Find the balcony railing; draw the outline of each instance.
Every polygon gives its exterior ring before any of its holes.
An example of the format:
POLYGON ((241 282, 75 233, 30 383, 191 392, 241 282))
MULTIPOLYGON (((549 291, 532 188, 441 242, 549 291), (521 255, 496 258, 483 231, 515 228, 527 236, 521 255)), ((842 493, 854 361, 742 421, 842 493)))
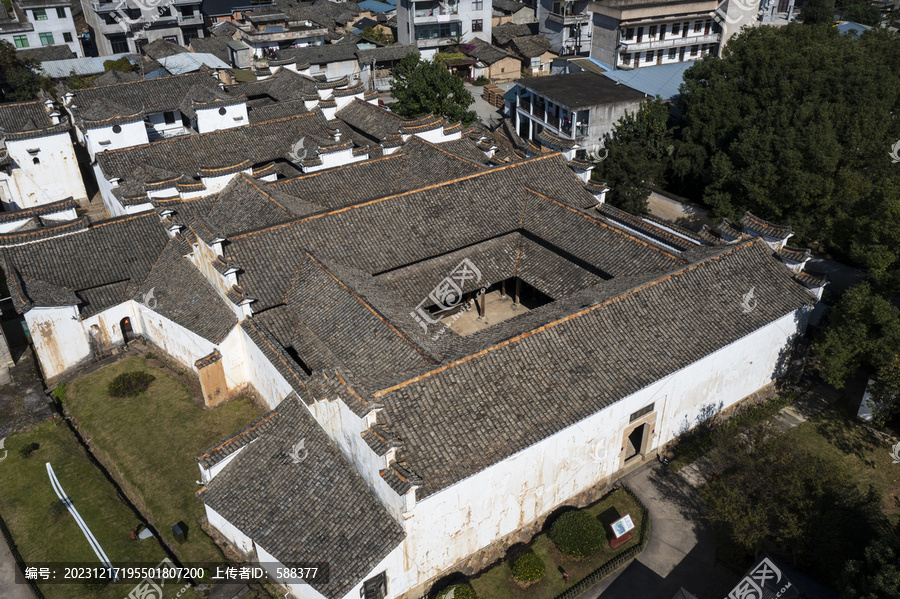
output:
POLYGON ((590 15, 585 13, 565 15, 551 12, 547 15, 549 20, 559 24, 568 25, 573 25, 581 23, 587 23, 590 19, 590 15))
POLYGON ((418 10, 414 10, 414 15, 417 20, 432 17, 436 18, 442 16, 454 15, 458 14, 458 8, 451 9, 438 6, 430 9, 418 10))
POLYGON ((669 38, 662 40, 645 41, 639 42, 625 40, 621 40, 619 46, 620 51, 627 52, 637 52, 645 50, 665 49, 667 48, 716 43, 720 41, 720 33, 711 33, 705 35, 669 38))
POLYGON ((554 115, 547 115, 547 117, 546 122, 551 126, 554 128, 559 129, 560 121, 559 117, 554 115))

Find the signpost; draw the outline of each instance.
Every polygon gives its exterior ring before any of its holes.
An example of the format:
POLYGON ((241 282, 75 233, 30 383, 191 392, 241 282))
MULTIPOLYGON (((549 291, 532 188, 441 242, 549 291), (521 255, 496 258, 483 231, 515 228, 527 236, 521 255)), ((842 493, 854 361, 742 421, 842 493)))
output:
POLYGON ((630 514, 626 514, 626 515, 616 520, 610 525, 614 536, 614 538, 610 540, 610 546, 614 549, 616 549, 628 541, 632 539, 629 531, 635 528, 635 526, 631 518, 630 514))

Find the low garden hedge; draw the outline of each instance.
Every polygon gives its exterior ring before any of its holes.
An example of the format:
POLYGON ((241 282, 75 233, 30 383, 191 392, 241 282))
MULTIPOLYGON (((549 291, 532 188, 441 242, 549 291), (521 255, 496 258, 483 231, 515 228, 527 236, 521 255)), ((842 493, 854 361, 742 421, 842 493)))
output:
POLYGON ((149 373, 144 371, 128 371, 117 376, 107 385, 107 393, 112 397, 134 397, 146 391, 155 377, 149 373))
POLYGON ((436 599, 477 599, 477 594, 469 584, 463 583, 449 586, 438 594, 436 599))

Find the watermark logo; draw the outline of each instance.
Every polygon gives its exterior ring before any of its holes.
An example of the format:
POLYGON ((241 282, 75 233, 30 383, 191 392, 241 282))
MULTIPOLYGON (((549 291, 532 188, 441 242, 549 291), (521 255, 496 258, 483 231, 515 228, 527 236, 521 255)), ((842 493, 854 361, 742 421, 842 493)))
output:
POLYGON ((152 287, 147 293, 142 296, 141 303, 146 307, 152 310, 156 309, 157 303, 155 296, 155 287, 152 287))
POLYGON ((764 558, 748 575, 744 577, 732 591, 728 594, 728 599, 761 599, 765 588, 771 589, 773 588, 777 589, 782 577, 782 573, 768 558, 764 558), (772 580, 772 585, 767 584, 769 580, 772 580))
POLYGON ((0 456, 0 462, 4 461, 6 459, 8 451, 4 448, 5 438, 0 438, 0 451, 2 451, 2 456, 0 456))
POLYGON ((761 6, 760 0, 730 0, 719 5, 718 12, 724 15, 725 21, 730 24, 735 24, 747 19, 748 16, 754 16, 759 13, 761 6), (735 10, 730 10, 733 6, 735 10))
POLYGON ((0 137, 0 160, 6 159, 8 155, 8 150, 6 144, 6 137, 0 137))
POLYGON ((892 150, 889 154, 892 160, 892 163, 900 163, 900 139, 892 146, 892 150))
MULTIPOLYGON (((428 335, 430 325, 441 325, 441 319, 433 317, 431 313, 425 308, 425 304, 437 306, 438 312, 446 311, 459 305, 463 296, 462 288, 469 281, 473 281, 477 285, 482 281, 482 274, 472 261, 464 258, 416 307, 410 314, 422 328, 424 332, 428 335)), ((482 287, 476 296, 476 301, 487 289, 482 287)), ((450 326, 444 324, 444 328, 432 339, 435 339, 450 326)), ((453 318, 457 317, 462 313, 456 313, 453 318)))
POLYGON ((744 314, 747 314, 751 312, 757 307, 758 303, 755 293, 755 287, 751 287, 751 288, 747 293, 742 296, 742 300, 740 304, 744 314))
POLYGON ((291 449, 288 453, 288 455, 293 463, 297 464, 305 460, 309 453, 305 446, 305 438, 301 438, 291 449))
POLYGON ((588 158, 592 161, 597 162, 601 162, 605 160, 608 156, 609 152, 607 148, 597 146, 590 149, 587 154, 588 158))
POLYGON ((607 453, 606 443, 605 440, 600 440, 595 443, 591 454, 594 462, 597 463, 603 462, 606 459, 607 453))
MULTIPOLYGON (((890 452, 894 464, 900 464, 900 441, 892 447, 892 452, 890 452)), ((2 447, 2 441, 0 441, 0 447, 2 447)))
POLYGON ((301 163, 307 156, 309 149, 304 147, 305 143, 305 137, 302 137, 292 145, 291 150, 286 156, 294 163, 301 163))

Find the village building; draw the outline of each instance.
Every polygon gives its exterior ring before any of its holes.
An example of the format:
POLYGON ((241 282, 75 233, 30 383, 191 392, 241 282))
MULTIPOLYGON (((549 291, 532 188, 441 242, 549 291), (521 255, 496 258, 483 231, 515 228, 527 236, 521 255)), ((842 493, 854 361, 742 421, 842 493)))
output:
POLYGON ((519 59, 508 52, 489 43, 475 38, 462 47, 469 60, 452 60, 446 61, 449 68, 457 74, 468 80, 486 77, 493 83, 504 83, 516 80, 521 77, 521 64, 519 59))
POLYGON ((509 23, 523 24, 528 23, 536 23, 535 11, 533 7, 515 0, 492 0, 492 27, 498 26, 509 23))
POLYGON ((511 38, 506 49, 521 61, 521 69, 523 73, 533 77, 550 75, 553 61, 559 57, 552 52, 549 40, 544 35, 530 35, 511 38))
POLYGON ((587 0, 538 0, 536 8, 536 17, 539 23, 539 33, 547 37, 550 42, 552 50, 560 56, 582 56, 591 54, 592 36, 592 3, 587 0))
POLYGON ((441 47, 455 45, 460 42, 467 42, 475 38, 490 43, 491 38, 492 8, 491 0, 449 0, 445 2, 437 0, 398 0, 397 9, 397 38, 400 44, 416 44, 425 59, 431 59, 441 47))
MULTIPOLYGON (((204 67, 197 71, 181 75, 136 80, 75 90, 62 87, 62 104, 71 117, 78 141, 84 145, 92 159, 102 152, 145 144, 155 140, 232 128, 248 124, 246 97, 223 90, 215 71, 204 67)), ((179 54, 162 60, 172 60, 184 54, 179 54)))
POLYGON ((7 41, 18 49, 64 48, 69 51, 69 55, 49 57, 45 54, 40 56, 38 60, 68 58, 73 54, 77 57, 83 56, 74 21, 70 0, 13 0, 8 11, 6 4, 0 5, 0 40, 7 41))
POLYGON ((186 47, 192 39, 203 36, 203 18, 201 10, 201 0, 182 0, 169 4, 146 3, 136 0, 98 0, 100 1, 83 3, 83 12, 92 40, 96 46, 99 56, 105 56, 122 53, 140 53, 141 46, 162 39, 186 47))
POLYGON ((294 47, 303 47, 323 44, 328 33, 328 28, 310 20, 296 19, 278 8, 253 7, 241 10, 240 17, 234 20, 240 40, 251 48, 254 56, 260 58, 283 49, 294 47))
MULTIPOLYGON (((267 566, 328 561, 329 581, 281 581, 296 597, 306 598, 421 597, 436 580, 455 572, 473 572, 499 558, 511 544, 528 539, 558 506, 588 504, 613 480, 654 456, 659 448, 707 416, 771 388, 790 362, 794 340, 803 333, 815 297, 770 247, 785 231, 748 214, 748 227, 730 242, 604 212, 596 191, 557 153, 496 165, 482 164, 461 155, 468 137, 438 145, 413 137, 388 156, 269 183, 245 171, 208 197, 153 199, 155 210, 88 225, 83 220, 42 231, 0 234, 0 257, 16 310, 24 315, 48 382, 140 335, 199 376, 205 402, 211 407, 250 387, 272 408, 267 415, 197 456, 207 521, 237 550, 267 566)), ((248 128, 184 138, 191 141, 248 128)), ((132 149, 100 154, 103 161, 132 149)))
POLYGON ((418 46, 413 45, 393 44, 389 46, 367 49, 360 49, 357 54, 360 66, 361 81, 365 85, 367 90, 381 92, 390 91, 394 80, 394 70, 397 64, 409 54, 419 54, 418 46))
POLYGON ((583 72, 517 80, 514 91, 508 94, 507 111, 514 127, 522 138, 538 141, 549 148, 562 151, 567 158, 583 157, 597 151, 604 146, 605 136, 611 133, 620 119, 629 113, 636 111, 647 96, 643 93, 599 75, 587 71, 583 72))
MULTIPOLYGON (((73 198, 78 201, 87 201, 87 196, 69 133, 68 119, 53 108, 52 101, 45 102, 38 101, 0 104, 0 210, 7 212, 31 209, 73 198)), ((51 212, 46 218, 55 218, 51 212)), ((73 210, 69 216, 75 217, 73 210)))

